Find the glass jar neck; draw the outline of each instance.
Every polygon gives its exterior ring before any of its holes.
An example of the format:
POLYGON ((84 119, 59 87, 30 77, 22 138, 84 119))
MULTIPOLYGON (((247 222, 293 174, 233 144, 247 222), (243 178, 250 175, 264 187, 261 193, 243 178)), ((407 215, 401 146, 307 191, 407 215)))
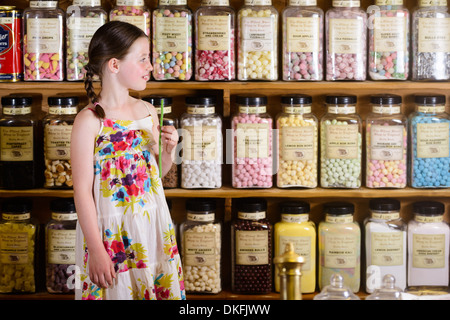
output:
POLYGON ((229 0, 202 0, 201 5, 202 6, 229 6, 229 0))
POLYGON ((400 218, 400 212, 398 211, 383 211, 371 210, 371 218, 378 220, 387 220, 385 221, 391 220, 395 220, 400 218))
POLYGON ((309 104, 301 104, 295 105, 289 104, 283 104, 282 107, 284 113, 291 114, 300 114, 311 113, 311 105, 309 104))
POLYGON ((215 213, 213 212, 199 212, 187 211, 187 219, 188 221, 197 222, 213 222, 215 219, 215 213))
POLYGON ((326 222, 333 223, 352 223, 353 221, 353 215, 351 214, 337 215, 326 213, 325 220, 326 222))
POLYGON ((288 5, 291 6, 317 6, 317 0, 289 0, 288 5))
POLYGON ((331 104, 327 105, 327 112, 333 114, 352 114, 356 113, 356 105, 350 104, 331 104))
POLYGON ((282 213, 281 216, 281 220, 282 222, 291 223, 303 223, 309 221, 309 214, 288 214, 282 213))
POLYGON ((53 220, 62 221, 73 221, 77 220, 77 213, 64 213, 52 212, 51 217, 53 220))
POLYGON ((332 2, 332 6, 336 8, 355 7, 360 7, 360 1, 358 0, 333 0, 332 2))
POLYGON ((49 106, 49 114, 52 115, 75 115, 77 112, 77 107, 75 106, 49 106))
POLYGON ((429 215, 415 214, 414 219, 416 222, 425 223, 438 223, 443 221, 443 215, 429 215))
POLYGON ((239 211, 238 213, 238 217, 239 219, 248 220, 256 220, 265 219, 266 215, 266 213, 265 211, 253 212, 245 212, 239 211))
POLYGON ((372 105, 372 107, 371 109, 373 113, 380 114, 400 114, 401 110, 401 105, 397 104, 394 104, 390 105, 372 105))

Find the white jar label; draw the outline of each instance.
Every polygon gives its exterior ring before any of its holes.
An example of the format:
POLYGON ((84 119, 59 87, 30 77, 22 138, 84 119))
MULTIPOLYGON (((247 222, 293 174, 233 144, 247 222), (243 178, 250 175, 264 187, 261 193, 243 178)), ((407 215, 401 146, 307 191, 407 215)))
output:
POLYGON ((72 16, 68 18, 68 22, 67 26, 68 30, 68 43, 72 52, 76 53, 79 52, 88 52, 90 40, 97 29, 99 28, 106 22, 104 17, 100 16, 91 18, 77 17, 72 16))
POLYGON ((419 6, 423 7, 432 6, 447 6, 447 0, 419 0, 419 6))
POLYGON ((403 253, 406 248, 403 247, 403 242, 405 234, 404 232, 371 232, 371 260, 373 265, 382 266, 393 266, 402 265, 406 262, 403 261, 403 253))
POLYGON ((33 161, 33 127, 0 127, 0 144, 1 148, 0 155, 0 161, 33 161))
POLYGON ((428 269, 435 268, 444 268, 446 264, 445 253, 445 249, 446 245, 449 246, 445 242, 445 234, 413 234, 412 249, 412 264, 414 268, 424 268, 428 269))
POLYGON ((363 21, 360 19, 338 19, 334 18, 330 19, 329 26, 329 49, 331 54, 357 54, 362 53, 363 46, 364 40, 363 36, 364 34, 363 21))
POLYGON ((449 141, 450 138, 449 133, 450 127, 449 123, 417 123, 417 156, 420 158, 446 158, 450 156, 449 141))
POLYGON ((242 47, 244 52, 259 51, 268 51, 270 52, 274 50, 274 35, 275 25, 274 27, 275 19, 272 17, 243 17, 241 21, 242 25, 241 35, 242 39, 242 47))
POLYGON ((145 4, 144 0, 116 0, 116 5, 119 6, 144 6, 145 4))
POLYGON ((73 3, 73 5, 84 6, 101 6, 101 0, 74 0, 73 3))
MULTIPOLYGON (((309 214, 281 214, 281 221, 291 223, 298 223, 307 222, 309 219, 309 214)), ((283 252, 283 249, 282 251, 279 252, 283 252)))
POLYGON ((204 6, 229 6, 229 0, 202 0, 201 5, 204 6))
POLYGON ((44 152, 46 159, 51 160, 70 160, 70 148, 71 134, 73 126, 71 125, 46 125, 44 133, 45 142, 44 147, 45 148, 44 152))
POLYGON ((319 52, 320 44, 320 40, 319 36, 320 32, 320 21, 319 17, 288 17, 286 20, 287 44, 287 48, 288 52, 319 52))
MULTIPOLYGON (((407 21, 406 17, 374 17, 374 52, 390 52, 395 51, 406 52, 407 47, 406 37, 408 29, 407 21)), ((402 70, 397 72, 403 72, 402 70)))
POLYGON ((311 237, 303 236, 298 236, 294 237, 290 236, 279 236, 279 253, 283 253, 285 249, 287 244, 291 242, 294 246, 294 252, 299 255, 303 257, 305 261, 301 268, 302 272, 311 270, 311 237))
POLYGON ((296 161, 301 160, 314 160, 315 154, 315 133, 316 129, 315 126, 283 126, 281 129, 281 135, 280 148, 282 160, 292 160, 296 161))
POLYGON ((391 126, 375 125, 370 126, 370 156, 372 160, 402 160, 404 156, 404 127, 395 125, 391 126))
POLYGON ((376 0, 375 3, 375 4, 379 6, 390 5, 403 5, 403 0, 376 0))
POLYGON ((418 52, 422 53, 427 52, 431 53, 438 52, 450 52, 450 35, 448 31, 450 28, 450 18, 418 18, 418 52))
POLYGON ((359 242, 358 237, 354 235, 336 234, 326 234, 324 241, 324 266, 327 268, 355 268, 357 264, 357 259, 358 251, 357 246, 359 242))
POLYGON ((338 216, 326 214, 325 219, 326 222, 333 223, 352 223, 353 221, 353 217, 352 215, 348 215, 338 216))
POLYGON ((231 29, 229 16, 209 16, 203 15, 198 17, 198 50, 230 50, 230 33, 231 29))
POLYGON ((61 36, 62 28, 62 22, 57 18, 40 18, 38 19, 27 19, 27 43, 26 41, 27 52, 36 53, 59 53, 62 49, 62 34, 61 36))
POLYGON ((183 245, 184 249, 184 264, 188 266, 214 266, 216 262, 216 232, 202 232, 186 231, 184 234, 184 241, 183 245))
POLYGON ((269 134, 272 133, 268 123, 251 124, 237 123, 235 132, 236 138, 236 146, 237 150, 236 153, 238 158, 267 158, 269 155, 269 134))
POLYGON ((158 51, 170 51, 187 52, 188 46, 188 24, 189 22, 187 17, 156 17, 156 35, 155 33, 156 49, 158 51))
POLYGON ((358 150, 359 146, 358 129, 359 131, 358 125, 348 124, 350 125, 326 125, 326 143, 325 147, 326 155, 328 159, 357 159, 359 156, 358 150))
POLYGON ((235 252, 236 258, 236 264, 241 265, 265 265, 270 264, 269 257, 268 230, 258 231, 241 231, 237 230, 235 234, 236 240, 235 238, 236 244, 235 252))
POLYGON ((213 213, 203 214, 187 213, 187 220, 191 221, 206 222, 213 222, 215 219, 215 214, 213 213))
POLYGON ((335 7, 360 7, 360 1, 358 0, 333 0, 332 2, 332 6, 335 7))
MULTIPOLYGON (((147 22, 147 20, 145 16, 137 16, 119 15, 115 15, 112 20, 113 21, 119 21, 126 22, 132 24, 136 26, 142 30, 148 35, 147 32, 148 27, 147 22)), ((161 17, 157 17, 157 19, 159 18, 161 17)))
POLYGON ((289 5, 292 6, 317 6, 317 0, 289 0, 289 5))
POLYGON ((29 263, 28 257, 30 252, 29 251, 29 237, 27 232, 4 232, 0 234, 0 264, 25 264, 29 263))
POLYGON ((48 262, 51 264, 75 264, 75 254, 76 234, 76 230, 59 230, 49 229, 48 232, 48 262))
POLYGON ((239 219, 250 220, 257 220, 264 219, 266 216, 266 212, 264 211, 260 211, 262 212, 238 212, 238 217, 239 219))
POLYGON ((258 6, 256 5, 263 6, 268 6, 272 5, 272 0, 245 0, 245 5, 253 5, 258 6))
POLYGON ((183 145, 183 160, 196 160, 200 161, 204 160, 208 161, 216 159, 220 153, 218 150, 218 145, 217 141, 218 131, 217 126, 203 126, 184 126, 182 130, 186 130, 183 134, 182 147, 183 145))
POLYGON ((310 106, 298 106, 300 107, 294 106, 287 106, 283 107, 283 113, 294 114, 300 114, 311 113, 311 109, 312 110, 310 106))

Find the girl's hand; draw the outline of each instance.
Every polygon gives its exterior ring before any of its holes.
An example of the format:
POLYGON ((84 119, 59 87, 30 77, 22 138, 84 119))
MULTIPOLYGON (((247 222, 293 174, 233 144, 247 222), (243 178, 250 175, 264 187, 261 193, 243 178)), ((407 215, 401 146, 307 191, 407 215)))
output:
POLYGON ((90 280, 100 288, 106 288, 113 285, 113 281, 116 277, 116 273, 114 269, 114 265, 108 253, 104 250, 100 250, 100 252, 96 253, 89 252, 89 274, 90 280))
POLYGON ((170 154, 177 144, 178 142, 179 136, 178 138, 178 133, 174 126, 163 126, 161 130, 161 136, 163 148, 163 150, 169 154, 170 154))

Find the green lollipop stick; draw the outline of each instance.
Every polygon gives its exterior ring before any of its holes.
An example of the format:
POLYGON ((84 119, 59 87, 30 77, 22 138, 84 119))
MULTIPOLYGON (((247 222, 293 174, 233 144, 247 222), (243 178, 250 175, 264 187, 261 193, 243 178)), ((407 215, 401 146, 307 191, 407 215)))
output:
POLYGON ((163 124, 164 108, 164 101, 162 98, 161 102, 160 123, 159 142, 159 159, 158 163, 159 169, 159 177, 162 178, 162 128, 163 124))

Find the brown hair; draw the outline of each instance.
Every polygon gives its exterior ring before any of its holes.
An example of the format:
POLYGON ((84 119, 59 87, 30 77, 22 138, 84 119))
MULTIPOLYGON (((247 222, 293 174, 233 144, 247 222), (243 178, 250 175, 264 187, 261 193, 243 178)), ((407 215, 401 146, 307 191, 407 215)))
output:
POLYGON ((88 63, 85 67, 86 73, 84 83, 88 98, 94 105, 97 116, 103 118, 105 115, 103 108, 98 103, 98 98, 93 86, 93 76, 98 75, 101 81, 102 78, 102 71, 105 64, 112 58, 121 59, 125 57, 133 43, 140 37, 147 37, 144 31, 137 27, 129 23, 118 21, 112 21, 104 24, 95 32, 90 42, 88 52, 88 63))

